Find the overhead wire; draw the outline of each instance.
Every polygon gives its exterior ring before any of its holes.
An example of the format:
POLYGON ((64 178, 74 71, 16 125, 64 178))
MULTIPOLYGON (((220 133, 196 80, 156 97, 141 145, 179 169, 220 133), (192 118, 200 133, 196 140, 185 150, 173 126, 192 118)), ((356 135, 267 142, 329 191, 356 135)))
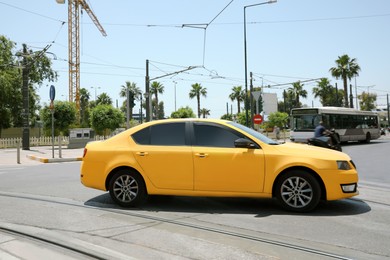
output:
MULTIPOLYGON (((242 22, 216 23, 215 21, 229 6, 235 0, 231 0, 216 16, 212 18, 210 22, 205 24, 124 24, 104 23, 105 25, 112 26, 132 26, 155 27, 169 27, 182 28, 186 27, 204 29, 203 54, 202 65, 205 70, 209 70, 208 69, 204 67, 205 63, 206 52, 207 34, 206 30, 211 24, 216 25, 221 25, 242 24, 242 22)), ((386 17, 390 16, 390 13, 386 13, 382 14, 378 14, 354 16, 334 17, 326 18, 304 19, 274 21, 248 22, 248 24, 252 24, 269 23, 267 24, 276 23, 288 23, 311 22, 331 21, 336 20, 363 19, 386 17)), ((16 9, 57 22, 61 23, 60 27, 55 36, 53 41, 51 42, 60 46, 65 47, 56 41, 63 27, 66 22, 52 17, 35 12, 0 1, 0 4, 16 9)), ((120 68, 128 68, 138 70, 142 70, 142 68, 129 67, 117 65, 107 62, 107 64, 92 63, 88 62, 82 62, 85 64, 93 64, 101 66, 110 66, 120 68)), ((210 74, 207 77, 223 79, 227 81, 243 82, 242 80, 221 76, 216 73, 213 77, 213 73, 209 69, 210 74)), ((301 77, 296 77, 267 74, 260 74, 262 79, 266 76, 291 78, 304 79, 301 77)), ((274 84, 273 87, 287 85, 292 83, 280 83, 278 84, 274 84)), ((373 89, 374 91, 378 91, 388 93, 388 90, 373 89)), ((160 67, 155 66, 157 70, 163 71, 160 67)), ((93 56, 87 55, 98 60, 102 60, 93 56)), ((66 59, 57 59, 61 61, 66 61, 66 59)), ((173 65, 164 63, 160 63, 166 65, 173 65)), ((268 78, 267 81, 273 83, 268 78)), ((190 76, 192 73, 187 72, 190 76)), ((179 67, 179 65, 174 65, 179 67)), ((204 77, 205 75, 200 75, 204 77)))

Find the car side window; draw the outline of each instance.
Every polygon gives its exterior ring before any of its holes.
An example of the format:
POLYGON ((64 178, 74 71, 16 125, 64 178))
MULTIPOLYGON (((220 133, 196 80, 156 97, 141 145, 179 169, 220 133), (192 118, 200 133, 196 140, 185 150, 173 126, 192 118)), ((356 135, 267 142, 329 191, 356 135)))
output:
POLYGON ((132 136, 134 140, 137 144, 148 145, 156 145, 177 146, 181 146, 186 145, 185 136, 185 123, 161 123, 163 124, 154 125, 150 127, 146 128, 135 133, 132 136))
POLYGON ((150 143, 150 127, 147 127, 137 132, 132 135, 133 140, 138 144, 143 145, 149 145, 150 143))
POLYGON ((235 148, 234 141, 240 138, 245 138, 245 136, 231 129, 226 128, 212 124, 204 123, 194 123, 195 141, 195 146, 219 147, 235 148))

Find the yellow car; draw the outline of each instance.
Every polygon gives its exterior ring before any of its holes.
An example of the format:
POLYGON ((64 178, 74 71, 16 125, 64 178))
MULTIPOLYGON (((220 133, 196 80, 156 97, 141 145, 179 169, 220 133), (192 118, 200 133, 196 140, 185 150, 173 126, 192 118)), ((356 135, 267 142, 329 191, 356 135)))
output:
POLYGON ((104 141, 93 142, 86 144, 81 169, 81 181, 85 186, 105 191, 109 190, 110 195, 117 204, 124 207, 136 206, 145 201, 147 195, 210 196, 266 198, 275 197, 285 209, 298 212, 306 212, 315 208, 320 200, 335 200, 351 197, 358 194, 357 188, 358 176, 355 166, 347 154, 333 150, 302 144, 287 143, 281 144, 252 129, 231 121, 202 119, 168 119, 145 123, 127 130, 104 141))

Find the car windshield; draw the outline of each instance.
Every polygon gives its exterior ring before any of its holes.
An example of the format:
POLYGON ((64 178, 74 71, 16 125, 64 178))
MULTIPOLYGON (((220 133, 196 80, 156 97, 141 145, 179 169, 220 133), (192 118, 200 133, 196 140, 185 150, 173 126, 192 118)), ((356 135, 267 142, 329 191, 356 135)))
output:
POLYGON ((248 134, 253 136, 258 139, 264 143, 272 145, 278 145, 279 143, 272 139, 271 139, 264 135, 252 129, 240 124, 233 122, 231 122, 227 123, 247 133, 248 134))

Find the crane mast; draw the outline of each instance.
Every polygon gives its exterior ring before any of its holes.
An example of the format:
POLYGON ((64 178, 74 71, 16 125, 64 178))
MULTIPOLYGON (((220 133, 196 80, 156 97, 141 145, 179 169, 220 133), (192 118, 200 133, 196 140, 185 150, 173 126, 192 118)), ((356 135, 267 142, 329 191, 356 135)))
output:
MULTIPOLYGON (((92 20, 103 36, 107 36, 106 32, 89 6, 85 0, 68 0, 68 43, 69 71, 69 102, 75 102, 78 115, 80 111, 80 37, 79 22, 80 8, 84 9, 92 20)), ((63 4, 66 0, 56 0, 57 2, 63 4)))

